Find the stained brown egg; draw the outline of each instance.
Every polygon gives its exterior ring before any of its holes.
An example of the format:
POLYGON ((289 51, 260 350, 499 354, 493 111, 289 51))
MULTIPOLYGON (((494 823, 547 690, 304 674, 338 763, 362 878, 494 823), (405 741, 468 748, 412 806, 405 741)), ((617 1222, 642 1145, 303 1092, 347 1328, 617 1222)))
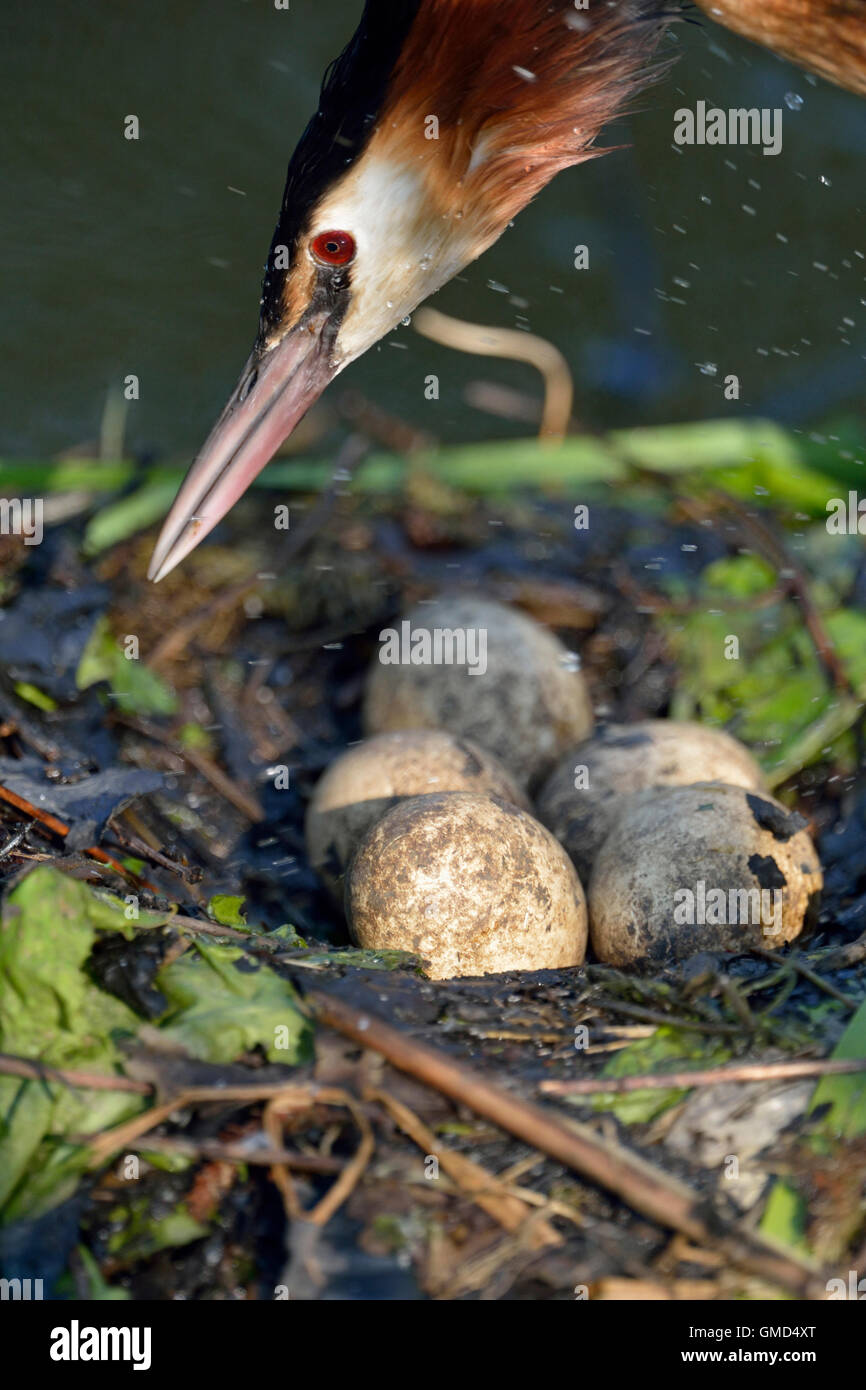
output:
POLYGON ((401 801, 372 826, 361 842, 346 874, 346 910, 353 938, 361 947, 410 951, 425 959, 429 976, 437 979, 521 970, 533 971, 579 965, 585 955, 587 919, 585 895, 569 858, 548 831, 523 810, 496 797, 457 792, 436 794, 401 801))
POLYGON ((461 740, 442 730, 408 730, 379 735, 349 749, 334 761, 317 783, 307 811, 306 836, 308 859, 334 894, 342 898, 343 874, 358 843, 370 826, 401 798, 446 791, 493 793, 526 809, 526 800, 507 771, 494 756, 467 740, 461 740))
POLYGON ((380 651, 369 675, 364 706, 364 726, 369 734, 412 728, 442 728, 460 738, 469 738, 495 754, 524 787, 546 775, 564 750, 590 733, 594 720, 586 684, 574 657, 555 636, 528 617, 495 601, 469 596, 445 596, 416 606, 380 636, 380 651))

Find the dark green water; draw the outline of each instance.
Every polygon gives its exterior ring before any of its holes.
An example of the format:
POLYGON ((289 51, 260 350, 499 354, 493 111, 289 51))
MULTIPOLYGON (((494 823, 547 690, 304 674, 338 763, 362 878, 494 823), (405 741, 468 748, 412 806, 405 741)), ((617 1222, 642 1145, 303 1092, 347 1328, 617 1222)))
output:
MULTIPOLYGON (((293 1, 287 13, 266 0, 92 0, 80 6, 51 1, 12 8, 7 1, 0 56, 3 192, 0 448, 34 458, 95 436, 108 388, 133 371, 141 379, 141 400, 130 409, 129 443, 174 456, 196 448, 233 385, 255 331, 260 273, 280 200, 287 157, 315 103, 322 70, 354 27, 361 0, 293 1), (123 139, 123 119, 132 112, 141 119, 140 141, 123 139)), ((806 426, 861 405, 866 364, 866 104, 707 24, 678 27, 679 66, 621 133, 634 147, 560 176, 488 254, 438 297, 440 308, 493 323, 527 325, 557 344, 573 364, 581 416, 596 425, 704 417, 745 409, 806 426), (700 99, 719 105, 783 107, 785 143, 777 158, 753 148, 673 148, 674 110, 700 99), (740 405, 723 402, 721 380, 730 371, 742 379, 740 405), (574 245, 590 245, 591 270, 572 269, 574 245)), ((384 406, 449 440, 508 432, 510 427, 468 408, 461 395, 468 376, 492 377, 535 391, 532 370, 460 358, 402 328, 345 374, 335 389, 356 386, 384 406), (422 378, 431 370, 441 373, 441 400, 424 402, 422 378)))

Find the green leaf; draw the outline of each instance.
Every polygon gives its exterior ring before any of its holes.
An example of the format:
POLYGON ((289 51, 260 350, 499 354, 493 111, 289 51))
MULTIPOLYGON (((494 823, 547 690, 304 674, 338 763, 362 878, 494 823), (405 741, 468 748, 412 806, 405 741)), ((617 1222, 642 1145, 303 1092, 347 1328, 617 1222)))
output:
POLYGON ((720 559, 707 565, 701 576, 702 588, 720 591, 729 596, 740 599, 749 598, 773 588, 776 582, 775 570, 759 556, 747 554, 720 559))
POLYGON ((209 1227, 193 1218, 182 1202, 165 1215, 153 1216, 149 1199, 143 1196, 129 1200, 127 1205, 112 1209, 107 1219, 114 1224, 121 1223, 120 1229, 113 1231, 108 1241, 108 1250, 116 1258, 128 1264, 149 1258, 161 1250, 184 1246, 209 1234, 209 1227))
MULTIPOLYGON (((866 1071, 847 1075, 830 1075, 821 1078, 816 1087, 809 1106, 810 1113, 828 1104, 829 1110, 820 1121, 817 1132, 820 1136, 830 1138, 854 1138, 866 1132, 866 1071)), ((834 1059, 866 1059, 866 1000, 853 1016, 832 1054, 834 1059)))
MULTIPOLYGON (((770 421, 726 419, 615 431, 605 436, 572 435, 556 446, 535 437, 447 447, 413 455, 411 468, 427 470, 446 485, 482 495, 525 487, 559 488, 626 481, 633 467, 665 474, 694 473, 742 497, 785 505, 823 517, 830 484, 824 462, 807 455, 806 441, 770 421)), ((129 463, 77 461, 23 463, 9 460, 2 463, 6 485, 32 492, 75 490, 118 490, 137 476, 129 463)), ((161 466, 139 474, 141 490, 109 508, 107 518, 88 527, 87 544, 98 548, 140 526, 143 517, 156 518, 157 499, 174 491, 184 477, 185 467, 161 466)), ((329 461, 296 458, 276 461, 254 481, 253 487, 297 491, 315 491, 329 484, 333 467, 329 461)), ((397 454, 378 453, 370 455, 353 476, 352 487, 363 493, 392 493, 405 487, 409 470, 406 460, 397 454)))
POLYGON ((52 712, 57 710, 58 706, 57 701, 36 686, 28 682, 16 682, 13 688, 17 696, 45 712, 52 712))
POLYGON ((88 1301, 127 1301, 131 1299, 131 1294, 125 1289, 113 1286, 106 1282, 95 1259, 90 1251, 82 1245, 78 1245, 77 1252, 88 1279, 88 1301))
POLYGON ((212 746, 212 739, 210 734, 199 724, 195 722, 186 722, 180 728, 177 735, 178 741, 182 747, 192 750, 209 750, 212 746))
MULTIPOLYGON (((716 1065, 729 1059, 730 1051, 719 1041, 708 1041, 702 1035, 663 1025, 648 1037, 636 1040, 616 1053, 605 1065, 601 1074, 610 1078, 662 1072, 667 1068, 681 1070, 683 1061, 692 1061, 703 1066, 716 1065)), ((592 1108, 614 1113, 625 1124, 648 1122, 686 1096, 689 1088, 672 1088, 665 1090, 657 1089, 619 1093, 614 1092, 595 1094, 592 1098, 592 1108)), ((582 1097, 574 1097, 575 1103, 585 1103, 582 1097)))
MULTIPOLYGON (((140 1020, 126 1005, 93 984, 85 968, 99 927, 122 931, 127 925, 119 900, 98 898, 87 886, 46 865, 33 870, 5 897, 0 934, 0 1050, 54 1065, 117 1076, 122 1070, 116 1039, 121 1033, 134 1034, 140 1020)), ((27 1081, 4 1075, 0 1080, 0 1209, 4 1220, 36 1215, 67 1197, 87 1163, 86 1150, 64 1141, 70 1133, 92 1133, 136 1114, 143 1104, 142 1097, 123 1092, 84 1090, 53 1082, 27 1081)))
POLYGON ((174 479, 163 479, 148 482, 129 496, 99 510, 88 522, 83 539, 83 548, 86 555, 93 556, 136 533, 145 529, 162 518, 173 500, 177 487, 174 479))
POLYGON ((297 1064, 311 1055, 311 1029, 299 1007, 294 987, 265 964, 254 965, 249 956, 236 947, 196 942, 190 952, 162 969, 157 976, 157 984, 171 1005, 162 1023, 162 1031, 196 1057, 213 1062, 232 1062, 244 1052, 261 1045, 270 1061, 297 1064))
POLYGON ((244 896, 214 895, 207 904, 207 914, 214 921, 224 926, 235 928, 239 930, 248 930, 244 910, 244 896))
POLYGON ((346 948, 329 951, 307 951, 303 957, 303 963, 347 966, 356 969, 388 971, 402 969, 422 971, 422 963, 420 957, 412 953, 399 950, 378 950, 355 948, 346 948))
POLYGON ((832 755, 842 766, 850 765, 851 752, 841 741, 862 713, 866 687, 866 614, 839 606, 831 584, 821 590, 833 605, 822 612, 825 628, 859 698, 832 691, 796 604, 781 601, 769 607, 725 609, 724 594, 740 601, 767 591, 770 570, 757 557, 746 555, 720 561, 708 566, 702 577, 702 591, 720 612, 703 612, 660 619, 679 668, 678 687, 672 706, 672 716, 726 724, 747 744, 756 748, 772 785, 776 785, 832 748, 832 755), (732 633, 739 639, 739 660, 727 659, 726 644, 732 633))
POLYGON ((286 923, 267 933, 263 940, 271 942, 281 948, 298 949, 306 949, 306 942, 299 934, 293 925, 286 923))
POLYGON ((809 1253, 806 1231, 808 1211, 805 1200, 795 1188, 783 1180, 777 1180, 771 1189, 761 1221, 760 1228, 762 1234, 783 1245, 805 1254, 809 1253))
MULTIPOLYGON (((807 1114, 813 1114, 827 1106, 826 1112, 816 1117, 806 1141, 815 1151, 832 1154, 835 1141, 855 1139, 866 1132, 866 1072, 843 1075, 827 1075, 819 1080, 812 1095, 807 1114)), ((805 1235, 807 1210, 805 1200, 794 1185, 777 1178, 770 1192, 760 1224, 761 1232, 801 1250, 808 1250, 805 1235)), ((831 1055, 835 1059, 866 1059, 866 999, 850 1021, 831 1055)), ((826 1243, 828 1233, 826 1229, 822 1235, 826 1243)))
POLYGON ((110 629, 107 618, 103 616, 96 624, 80 659, 76 675, 77 689, 83 690, 99 682, 107 682, 121 711, 128 714, 149 715, 170 715, 177 707, 177 697, 161 678, 141 661, 127 658, 110 629))

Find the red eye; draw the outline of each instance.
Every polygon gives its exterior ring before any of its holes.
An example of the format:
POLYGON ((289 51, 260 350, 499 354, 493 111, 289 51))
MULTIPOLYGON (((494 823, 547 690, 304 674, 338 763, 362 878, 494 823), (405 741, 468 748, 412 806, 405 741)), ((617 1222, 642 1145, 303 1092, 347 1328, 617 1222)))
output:
POLYGON ((354 238, 348 232, 335 230, 322 232, 312 238, 309 248, 312 258, 321 264, 328 266, 343 266, 351 262, 355 257, 356 249, 354 238))

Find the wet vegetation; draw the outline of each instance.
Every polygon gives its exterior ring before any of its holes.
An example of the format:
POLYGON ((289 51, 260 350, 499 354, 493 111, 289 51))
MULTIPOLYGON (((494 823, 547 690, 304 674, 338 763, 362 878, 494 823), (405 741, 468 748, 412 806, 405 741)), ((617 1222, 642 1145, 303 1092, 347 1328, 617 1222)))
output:
POLYGON ((855 508, 866 460, 863 423, 838 420, 808 435, 750 420, 569 436, 559 448, 525 440, 438 448, 354 400, 352 430, 336 454, 279 460, 207 544, 155 588, 144 581, 153 532, 180 475, 170 464, 78 455, 55 462, 3 465, 6 491, 45 498, 44 542, 0 540, 0 865, 4 891, 0 940, 0 1250, 6 1275, 38 1272, 59 1295, 93 1298, 558 1298, 827 1296, 828 1281, 863 1267, 866 1026, 866 796, 863 749, 866 684, 866 519, 855 508), (599 718, 625 722, 668 714, 727 726, 757 754, 776 797, 806 818, 824 866, 825 890, 813 931, 785 949, 702 955, 643 975, 589 962, 583 969, 431 982, 416 958, 354 950, 341 915, 306 861, 302 820, 313 783, 335 755, 360 736, 360 697, 379 634, 411 602, 461 586, 513 605, 554 630, 580 658, 599 718), (740 658, 723 655, 733 633, 740 658))

